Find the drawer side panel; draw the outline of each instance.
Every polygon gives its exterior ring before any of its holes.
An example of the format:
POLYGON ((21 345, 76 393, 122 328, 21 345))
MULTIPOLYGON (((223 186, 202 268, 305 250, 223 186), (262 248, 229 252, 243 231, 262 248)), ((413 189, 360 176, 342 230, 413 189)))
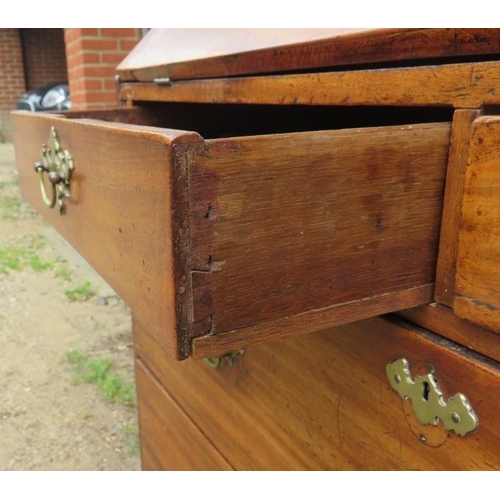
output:
POLYGON ((211 316, 211 334, 257 327, 271 322, 344 304, 359 304, 357 320, 362 317, 362 301, 379 297, 381 302, 390 302, 375 314, 391 311, 402 305, 397 295, 415 288, 415 302, 407 307, 432 300, 420 290, 434 283, 437 248, 450 135, 450 123, 331 131, 208 141, 208 156, 202 169, 190 171, 190 217, 193 272, 194 320, 200 322, 211 316))

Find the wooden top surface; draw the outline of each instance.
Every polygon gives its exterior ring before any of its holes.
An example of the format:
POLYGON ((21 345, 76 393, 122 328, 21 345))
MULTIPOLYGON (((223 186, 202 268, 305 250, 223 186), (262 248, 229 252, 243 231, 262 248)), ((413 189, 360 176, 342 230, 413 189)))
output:
POLYGON ((436 58, 500 54, 500 29, 445 28, 417 29, 395 28, 383 29, 342 28, 320 29, 160 29, 151 30, 117 68, 122 81, 151 81, 157 78, 169 78, 176 80, 221 77, 289 72, 322 68, 436 58))

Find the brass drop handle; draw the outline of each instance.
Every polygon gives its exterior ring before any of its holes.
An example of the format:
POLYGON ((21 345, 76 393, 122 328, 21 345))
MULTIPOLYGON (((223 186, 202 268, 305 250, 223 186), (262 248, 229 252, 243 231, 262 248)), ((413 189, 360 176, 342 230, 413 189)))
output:
POLYGON ((43 145, 41 150, 42 158, 42 162, 35 162, 34 167, 39 179, 40 189, 43 201, 48 208, 53 208, 57 202, 61 215, 65 210, 64 199, 70 197, 70 186, 71 176, 74 169, 73 161, 70 154, 67 150, 61 150, 55 127, 51 127, 49 137, 48 145, 43 145), (44 174, 48 174, 47 175, 50 186, 49 194, 47 191, 44 174))
POLYGON ((56 184, 60 182, 61 178, 57 172, 50 172, 46 166, 39 162, 36 162, 34 166, 35 170, 38 174, 41 193, 44 202, 48 208, 53 208, 57 200, 57 195, 56 184), (50 195, 47 194, 44 178, 44 172, 46 172, 51 186, 50 191, 50 195))

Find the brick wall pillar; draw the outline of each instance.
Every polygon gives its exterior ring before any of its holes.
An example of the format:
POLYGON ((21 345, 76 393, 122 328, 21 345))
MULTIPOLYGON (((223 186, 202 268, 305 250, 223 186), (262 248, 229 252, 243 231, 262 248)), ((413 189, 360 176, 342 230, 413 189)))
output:
POLYGON ((23 49, 26 87, 29 91, 45 85, 67 80, 67 65, 65 53, 64 32, 63 28, 30 28, 19 30, 23 49))
POLYGON ((15 108, 15 104, 17 100, 25 91, 25 82, 20 34, 18 28, 2 28, 0 31, 0 142, 11 140, 11 135, 9 114, 11 110, 15 108))
POLYGON ((141 29, 133 28, 65 28, 65 39, 70 93, 72 104, 72 109, 101 109, 117 106, 117 85, 115 81, 116 67, 137 43, 141 35, 141 29))

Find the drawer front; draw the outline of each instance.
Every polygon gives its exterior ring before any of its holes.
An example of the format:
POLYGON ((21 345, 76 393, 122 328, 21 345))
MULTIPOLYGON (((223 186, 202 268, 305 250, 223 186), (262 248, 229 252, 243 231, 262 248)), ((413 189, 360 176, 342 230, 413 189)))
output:
POLYGON ((136 375, 138 394, 138 409, 140 417, 140 435, 142 466, 143 470, 233 470, 230 466, 194 424, 186 416, 166 391, 159 384, 139 360, 136 366, 136 375))
POLYGON ((182 229, 172 212, 172 198, 176 196, 176 207, 182 208, 182 193, 185 187, 177 187, 182 181, 185 162, 178 161, 186 147, 185 143, 192 143, 199 139, 197 135, 169 130, 89 120, 73 120, 43 114, 15 113, 12 118, 16 159, 22 194, 51 225, 103 276, 134 312, 169 349, 184 358, 189 347, 186 337, 175 333, 186 329, 187 315, 179 306, 184 301, 177 285, 182 279, 181 261, 174 264, 174 246, 181 246, 182 229), (70 184, 70 197, 65 200, 65 213, 61 215, 57 207, 49 209, 42 199, 38 177, 34 170, 34 163, 42 161, 41 144, 48 144, 51 126, 56 129, 61 150, 67 150, 73 159, 74 169, 70 184))
POLYGON ((202 361, 190 360, 178 363, 166 354, 148 333, 135 321, 134 329, 138 356, 146 363, 191 419, 235 469, 282 470, 320 469, 365 470, 423 470, 499 469, 500 465, 500 430, 498 426, 500 375, 497 365, 490 364, 446 341, 400 321, 376 318, 311 335, 288 339, 249 349, 231 365, 222 359, 218 369, 209 368, 202 361), (428 374, 432 366, 445 402, 456 393, 463 393, 468 399, 479 421, 478 429, 464 437, 445 429, 441 421, 437 426, 420 424, 409 400, 405 401, 391 387, 386 372, 387 364, 401 358, 408 360, 412 379, 428 374))
MULTIPOLYGON (((197 115, 192 107, 186 116, 178 106, 172 113, 137 110, 137 125, 133 125, 135 111, 99 112, 65 117, 15 112, 13 119, 16 153, 23 195, 56 228, 123 297, 139 321, 180 359, 190 356, 203 357, 296 334, 305 333, 430 302, 433 291, 443 189, 450 137, 449 123, 261 135, 203 140, 197 133, 161 128, 189 121, 187 117, 197 115), (72 155, 74 167, 64 213, 44 205, 34 164, 41 161, 41 145, 47 143, 51 127, 55 128, 61 148, 72 155)), ((235 115, 226 111, 231 125, 235 115)))
POLYGON ((457 315, 500 334, 500 154, 500 117, 484 116, 474 122, 471 138, 465 182, 459 236, 456 278, 456 294, 454 302, 454 309, 457 315))

